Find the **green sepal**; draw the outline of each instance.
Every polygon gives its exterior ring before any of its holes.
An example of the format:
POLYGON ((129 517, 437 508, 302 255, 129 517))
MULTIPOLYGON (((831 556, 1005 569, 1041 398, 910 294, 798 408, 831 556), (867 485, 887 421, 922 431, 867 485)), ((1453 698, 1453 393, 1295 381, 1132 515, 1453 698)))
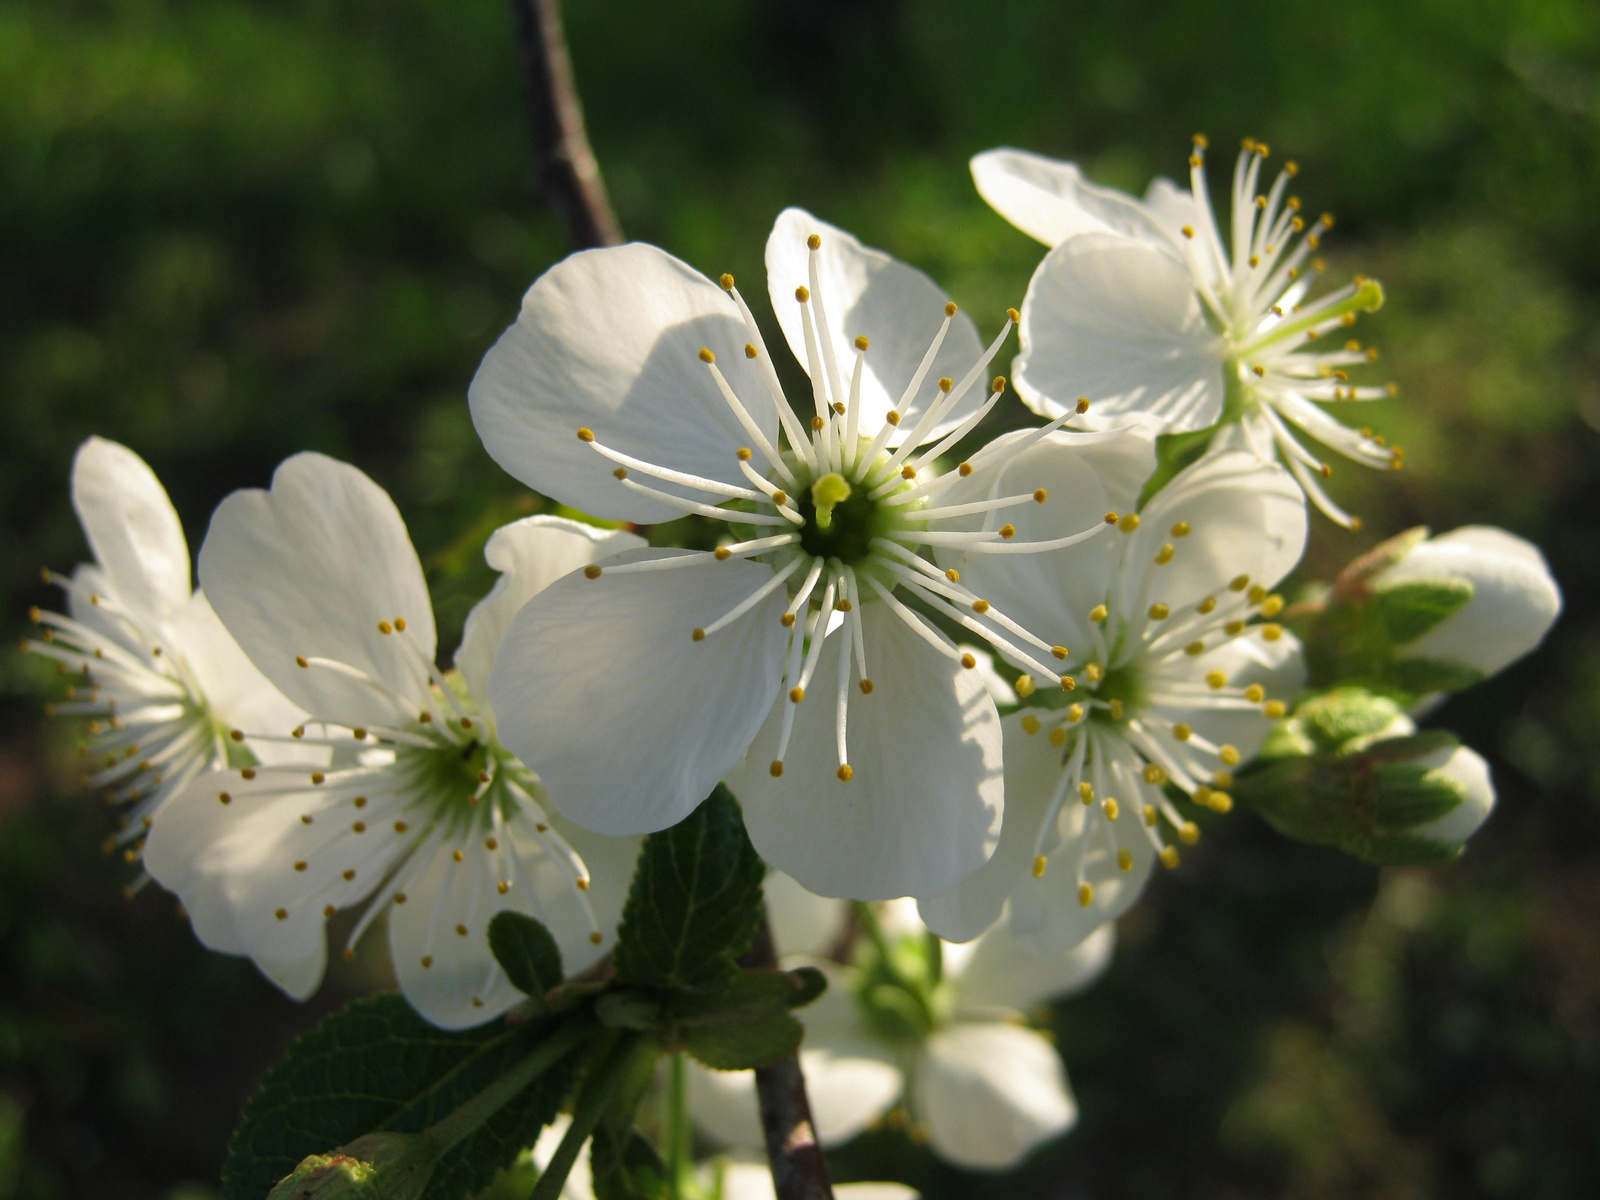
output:
POLYGON ((649 991, 620 988, 608 991, 597 1002, 595 1011, 602 1024, 614 1028, 642 1031, 655 1029, 662 1021, 663 1011, 661 1000, 649 991))
POLYGON ((513 911, 501 911, 490 920, 488 938, 492 953, 512 985, 538 1003, 536 1009, 543 1006, 546 995, 563 982, 563 970, 559 947, 545 926, 533 917, 513 911))
POLYGON ((267 1200, 420 1200, 441 1153, 433 1139, 421 1134, 375 1133, 360 1138, 332 1152, 307 1156, 268 1193, 267 1200))
POLYGON ((762 881, 766 868, 750 844, 736 800, 720 783, 706 800, 678 825, 646 837, 623 914, 614 956, 617 979, 622 983, 692 992, 714 993, 735 976, 735 958, 747 948, 761 920, 762 881))
POLYGON ((1401 646, 1420 638, 1471 600, 1475 589, 1466 580, 1442 578, 1433 580, 1416 580, 1399 583, 1376 591, 1368 602, 1394 645, 1401 646))
POLYGON ((1464 690, 1484 680, 1486 676, 1481 670, 1464 664, 1417 658, 1399 658, 1390 663, 1386 677, 1395 686, 1412 695, 1420 696, 1436 692, 1451 692, 1464 690))
POLYGON ((1141 509, 1177 474, 1204 455, 1217 433, 1217 427, 1213 426, 1193 432, 1159 435, 1156 440, 1157 467, 1145 484, 1137 503, 1141 509))
MULTIPOLYGON (((543 1020, 510 1027, 499 1020, 465 1031, 444 1031, 426 1023, 400 996, 391 994, 357 1000, 293 1042, 246 1105, 222 1170, 222 1200, 259 1200, 310 1156, 328 1155, 331 1147, 348 1147, 377 1132, 420 1134, 475 1097, 562 1026, 543 1020)), ((567 1055, 439 1158, 427 1185, 427 1200, 458 1200, 482 1189, 499 1170, 511 1163, 557 1113, 571 1085, 575 1055, 567 1055)))

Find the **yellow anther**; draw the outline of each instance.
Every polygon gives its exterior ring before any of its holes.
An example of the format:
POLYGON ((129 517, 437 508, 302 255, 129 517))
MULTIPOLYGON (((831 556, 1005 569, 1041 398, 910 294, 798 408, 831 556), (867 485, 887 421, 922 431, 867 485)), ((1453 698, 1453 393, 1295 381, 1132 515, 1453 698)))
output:
POLYGON ((394 822, 394 831, 397 833, 405 833, 409 828, 408 823, 402 820, 398 820, 394 822))
POLYGON ((1157 565, 1165 565, 1171 562, 1175 554, 1175 547, 1173 543, 1169 542, 1163 544, 1153 560, 1157 565))
POLYGON ((287 919, 289 914, 286 909, 281 907, 275 910, 275 916, 277 920, 282 921, 287 919))
POLYGON ((781 760, 773 760, 769 767, 769 772, 772 777, 781 777, 784 771, 784 767, 781 760))
POLYGON ((1287 710, 1286 705, 1283 701, 1275 700, 1267 702, 1263 708, 1264 715, 1271 719, 1278 719, 1284 716, 1287 710))
POLYGON ((1282 597, 1274 594, 1268 596, 1261 605, 1260 611, 1262 616, 1270 618, 1279 614, 1284 609, 1284 601, 1282 597))
POLYGON ((397 631, 404 632, 407 626, 404 617, 396 617, 394 620, 394 626, 397 631))
POLYGON ((1065 646, 1056 645, 1051 648, 1051 655, 1059 660, 1064 660, 1069 657, 1070 651, 1065 646))
POLYGON ((1084 668, 1084 673, 1087 679, 1092 683, 1098 683, 1104 676, 1104 669, 1099 663, 1088 663, 1084 668))
POLYGON ((491 836, 485 839, 485 848, 491 851, 497 850, 499 844, 497 838, 491 836))
POLYGON ((753 344, 745 344, 745 352, 747 359, 756 359, 759 355, 759 349, 753 344))
POLYGON ((1170 609, 1166 604, 1158 602, 1151 605, 1148 611, 1149 618, 1156 621, 1163 620, 1170 616, 1170 609))
POLYGON ((1025 733, 1031 736, 1037 734, 1042 727, 1042 722, 1035 714, 1029 713, 1023 717, 1020 723, 1025 733))
POLYGON ((1032 873, 1035 878, 1041 878, 1045 874, 1048 863, 1048 858, 1044 855, 1039 855, 1035 857, 1032 866, 1032 873))
POLYGON ((1184 648, 1186 654, 1190 656, 1198 656, 1204 653, 1206 649, 1206 644, 1202 641, 1195 641, 1187 644, 1184 648))
POLYGON ((1081 722, 1084 717, 1085 710, 1083 704, 1075 703, 1065 709, 1067 720, 1073 723, 1081 722))
POLYGON ((1279 640, 1283 637, 1283 631, 1282 627, 1274 623, 1267 623, 1260 626, 1260 633, 1263 640, 1270 642, 1275 642, 1279 640))
POLYGON ((1094 890, 1092 885, 1087 882, 1079 884, 1078 893, 1079 904, 1083 907, 1088 907, 1092 905, 1094 897, 1094 890))
POLYGON ((834 402, 831 406, 832 410, 838 415, 843 416, 846 412, 846 405, 841 402, 834 402))
POLYGON ((874 682, 869 678, 864 678, 858 681, 858 686, 863 695, 869 695, 873 693, 874 689, 874 682))
POLYGON ((952 389, 954 380, 949 377, 941 377, 938 381, 937 385, 940 391, 944 393, 948 393, 952 389))
POLYGON ((1215 597, 1205 597, 1196 607, 1196 612, 1202 615, 1208 615, 1217 608, 1217 601, 1215 597))
POLYGON ((587 442, 594 442, 595 436, 590 428, 584 427, 580 427, 577 431, 577 436, 580 441, 587 442))
POLYGON ((976 667, 977 663, 975 656, 970 653, 963 653, 959 660, 962 666, 967 669, 972 669, 976 667))
POLYGON ((963 478, 970 476, 973 472, 973 468, 971 464, 967 462, 962 462, 958 467, 958 475, 963 478))
POLYGON ((1143 770, 1142 774, 1145 781, 1153 785, 1160 785, 1165 783, 1167 779, 1167 773, 1162 767, 1154 763, 1147 763, 1143 770))
POLYGON ((696 627, 692 630, 691 637, 692 641, 696 642, 700 642, 704 640, 706 636, 704 628, 696 627))
POLYGON ((885 421, 892 426, 898 427, 902 418, 897 410, 891 410, 885 414, 885 421))
POLYGON ((1158 817, 1157 809, 1152 805, 1146 804, 1141 808, 1141 815, 1147 827, 1155 827, 1158 817))
POLYGON ((1243 592, 1249 585, 1250 579, 1249 575, 1241 574, 1232 579, 1228 585, 1230 589, 1235 592, 1243 592))
POLYGON ((1130 850, 1124 848, 1120 848, 1117 854, 1117 863, 1120 870, 1124 872, 1130 871, 1133 866, 1133 857, 1130 850))
POLYGON ((1238 765, 1241 760, 1240 752, 1230 744, 1223 744, 1218 751, 1218 758, 1225 764, 1230 767, 1238 765))
POLYGON ((1078 789, 1080 800, 1085 806, 1092 805, 1095 799, 1095 794, 1092 786, 1089 782, 1085 781, 1079 784, 1078 789))
POLYGON ((821 244, 821 240, 819 234, 813 233, 807 239, 808 248, 813 251, 818 250, 821 244))
POLYGON ((1118 801, 1113 797, 1109 797, 1104 801, 1103 810, 1108 820, 1114 821, 1118 818, 1120 811, 1120 807, 1118 801))
POLYGON ((868 350, 870 345, 869 337, 862 335, 855 338, 854 343, 858 350, 864 352, 868 350))
POLYGON ((1080 397, 1075 407, 1078 414, 1084 414, 1090 409, 1090 401, 1085 397, 1080 397))
POLYGON ((726 290, 731 291, 735 285, 735 279, 733 274, 725 273, 720 276, 719 283, 726 290))
POLYGON ((1010 524, 1004 524, 997 531, 1002 539, 1008 540, 1014 537, 1016 532, 1015 527, 1010 524))
POLYGON ((995 376, 991 383, 991 392, 994 393, 1002 392, 1006 385, 1006 378, 1003 376, 995 376))
POLYGON ((958 306, 952 301, 946 303, 944 310, 946 317, 953 317, 958 309, 958 306))
POLYGON ((219 802, 223 805, 227 805, 231 803, 232 799, 231 794, 225 791, 219 793, 219 802))
POLYGON ((1036 683, 1030 675, 1022 674, 1017 679, 1014 686, 1018 697, 1025 699, 1033 695, 1036 689, 1036 683))
POLYGON ((352 831, 358 834, 364 833, 367 827, 365 823, 360 821, 352 823, 352 831))
POLYGON ((625 480, 628 476, 626 468, 619 466, 612 471, 614 477, 620 480, 625 480))
POLYGON ((311 783, 315 785, 321 785, 325 780, 325 774, 320 771, 311 773, 310 778, 311 783))
POLYGON ((836 602, 834 606, 835 610, 841 612, 850 612, 853 606, 849 599, 841 597, 836 602))
POLYGON ((981 615, 989 611, 991 606, 988 601, 980 598, 973 601, 971 606, 973 611, 981 615))
POLYGON ((1241 620, 1233 620, 1224 624, 1224 631, 1230 636, 1236 636, 1242 632, 1246 627, 1246 623, 1241 620))
POLYGON ((1261 703, 1265 698, 1265 692, 1263 687, 1258 684, 1252 684, 1245 689, 1246 698, 1253 703, 1261 703))
POLYGON ((1178 723, 1173 726, 1172 733, 1176 740, 1183 741, 1188 741, 1192 736, 1192 727, 1186 723, 1178 723))
POLYGON ((716 358, 715 354, 708 348, 703 347, 698 351, 698 356, 701 361, 708 364, 714 363, 716 358))
POLYGON ((773 492, 771 498, 774 503, 778 505, 783 505, 787 503, 789 498, 785 491, 780 489, 773 492))
POLYGON ((1008 307, 1005 311, 1008 319, 1014 324, 1020 323, 1020 315, 1017 309, 1008 307))
POLYGON ((809 301, 810 295, 809 289, 802 285, 797 287, 794 293, 796 300, 801 303, 805 303, 809 301))
POLYGON ((917 473, 915 467, 907 463, 901 470, 901 478, 908 480, 912 480, 916 478, 917 473))
MULTIPOLYGON (((811 419, 811 427, 814 432, 820 432, 824 427, 826 423, 822 417, 814 415, 811 419)), ((897 424, 899 422, 896 421, 891 423, 897 424)), ((892 412, 890 415, 893 416, 892 412)))
POLYGON ((1137 513, 1125 513, 1118 519, 1117 524, 1123 533, 1131 533, 1138 529, 1140 524, 1140 519, 1137 513))
POLYGON ((1175 869, 1179 864, 1180 858, 1176 847, 1168 845, 1163 847, 1159 855, 1159 860, 1166 869, 1175 869))
POLYGON ((803 687, 797 686, 790 689, 788 695, 791 702, 797 704, 803 701, 805 697, 805 691, 803 687))
POLYGON ((1048 498, 1048 491, 1042 487, 1033 491, 1033 499, 1038 503, 1042 504, 1046 502, 1048 498))
POLYGON ((1119 514, 1114 511, 1107 511, 1104 515, 1103 520, 1108 525, 1117 525, 1119 518, 1119 514))
POLYGON ((1193 821, 1186 821, 1178 828, 1178 836, 1186 845, 1193 845, 1197 843, 1200 837, 1200 829, 1193 821))
POLYGON ((379 620, 377 627, 380 633, 386 636, 391 634, 393 630, 390 622, 383 620, 379 620))
POLYGON ((497 889, 498 893, 503 895, 509 893, 510 885, 508 881, 500 881, 497 885, 497 889))
POLYGON ((732 552, 725 546, 719 546, 714 551, 714 557, 719 561, 727 561, 731 556, 732 552))
POLYGON ((1074 677, 1069 675, 1065 675, 1061 677, 1061 682, 1060 686, 1062 691, 1067 692, 1075 691, 1076 685, 1076 681, 1074 677))
POLYGON ((780 623, 786 628, 792 628, 796 622, 796 614, 789 612, 785 612, 780 617, 780 623))
POLYGON ((418 722, 422 724, 427 724, 431 723, 432 719, 431 713, 424 711, 418 714, 418 722))
POLYGON ((1100 604, 1090 611, 1089 618, 1092 622, 1099 623, 1105 621, 1108 615, 1108 610, 1106 604, 1100 604))
POLYGON ((457 849, 452 851, 452 857, 453 861, 458 863, 464 861, 464 854, 461 850, 457 849))
POLYGON ((1068 736, 1066 728, 1062 726, 1056 726, 1049 734, 1047 739, 1052 746, 1059 747, 1065 744, 1068 736))
POLYGON ((589 941, 595 945, 599 945, 604 941, 604 936, 600 931, 596 930, 589 933, 589 941))
POLYGON ((295 659, 297 665, 301 668, 308 668, 309 664, 307 659, 303 656, 297 655, 295 659))
POLYGON ((741 447, 736 450, 736 457, 741 461, 749 462, 752 457, 752 452, 750 448, 746 447, 741 447))
POLYGON ((1299 169, 1298 164, 1293 160, 1287 160, 1283 168, 1286 174, 1292 177, 1297 176, 1299 169))
POLYGON ((353 806, 358 809, 365 807, 368 802, 367 797, 363 796, 358 796, 353 799, 353 806))
POLYGON ((1206 674, 1205 679, 1206 683, 1214 690, 1219 690, 1226 686, 1227 682, 1227 676, 1225 672, 1220 669, 1213 669, 1206 674))
POLYGON ((1268 590, 1260 584, 1257 584, 1248 588, 1247 597, 1250 603, 1255 604, 1259 604, 1263 602, 1268 594, 1268 590))
POLYGON ((853 768, 847 764, 841 764, 836 772, 836 777, 842 782, 849 782, 853 776, 853 768))
POLYGON ((602 573, 602 568, 594 564, 585 567, 583 573, 587 579, 592 580, 599 578, 602 573))
POLYGON ((1234 783, 1234 777, 1232 773, 1226 770, 1219 769, 1213 772, 1212 781, 1213 785, 1218 788, 1223 789, 1231 788, 1234 783))
POLYGON ((1181 231, 1185 238, 1192 239, 1195 235, 1193 227, 1188 225, 1181 226, 1181 231))
POLYGON ((1233 806, 1233 799, 1228 793, 1220 791, 1212 791, 1210 798, 1209 807, 1215 812, 1222 814, 1230 812, 1233 806))
POLYGON ((1121 721, 1124 715, 1122 703, 1120 699, 1113 699, 1109 701, 1109 709, 1111 718, 1115 721, 1121 721))

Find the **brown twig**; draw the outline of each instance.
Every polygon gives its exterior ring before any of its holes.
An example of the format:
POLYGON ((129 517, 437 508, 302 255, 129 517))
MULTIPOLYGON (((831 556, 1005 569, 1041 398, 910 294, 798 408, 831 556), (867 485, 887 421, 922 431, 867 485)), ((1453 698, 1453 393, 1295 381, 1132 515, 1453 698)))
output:
POLYGON ((537 185, 541 197, 565 222, 574 249, 616 245, 624 239, 609 201, 599 167, 588 141, 557 0, 510 0, 536 157, 537 185))
MULTIPOLYGON (((797 1054, 791 1054, 755 1072, 760 1116, 777 1200, 834 1200, 827 1163, 815 1134, 805 1082, 797 1054)), ((777 964, 770 928, 763 912, 762 922, 748 952, 739 960, 747 968, 774 968, 777 964)))

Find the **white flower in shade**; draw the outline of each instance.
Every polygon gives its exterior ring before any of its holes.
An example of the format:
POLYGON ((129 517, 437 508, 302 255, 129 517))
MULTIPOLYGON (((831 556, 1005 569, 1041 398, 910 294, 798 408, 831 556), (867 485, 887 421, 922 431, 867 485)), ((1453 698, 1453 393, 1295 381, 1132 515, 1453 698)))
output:
POLYGON ((1352 339, 1319 351, 1312 344, 1345 331, 1361 313, 1381 306, 1380 284, 1363 277, 1311 300, 1308 293, 1325 266, 1314 254, 1334 219, 1326 214, 1308 224, 1288 188, 1298 169, 1289 161, 1264 195, 1258 189, 1268 147, 1248 138, 1234 169, 1229 232, 1225 239, 1211 208, 1203 164, 1205 139, 1195 138, 1188 191, 1157 178, 1142 200, 1088 183, 1074 165, 1007 148, 981 153, 970 164, 979 192, 1004 218, 1053 249, 1036 270, 1023 306, 1015 383, 1024 401, 1043 416, 1056 416, 1086 392, 1102 420, 1133 412, 1153 413, 1173 432, 1199 431, 1225 421, 1218 441, 1284 460, 1307 494, 1329 518, 1352 528, 1360 524, 1331 501, 1319 482, 1332 468, 1300 442, 1291 427, 1364 466, 1399 468, 1402 452, 1366 429, 1352 430, 1325 411, 1324 405, 1382 398, 1394 389, 1351 382, 1348 370, 1377 356, 1352 339))
MULTIPOLYGON (((62 675, 79 679, 51 712, 89 716, 85 754, 88 785, 107 789, 109 800, 128 805, 122 833, 108 844, 137 842, 170 795, 205 770, 285 757, 278 747, 230 739, 231 729, 294 725, 304 716, 255 669, 219 621, 203 593, 192 588, 190 557, 179 519, 157 477, 140 457, 122 445, 93 436, 78 449, 72 471, 72 500, 96 562, 80 566, 70 579, 45 570, 44 577, 65 590, 69 616, 35 609, 31 615, 42 628, 41 637, 24 643, 28 650, 55 660, 62 675)), ((139 847, 128 845, 130 862, 138 857, 139 847)))
MULTIPOLYGON (((1078 1114, 1059 1056, 1047 1036, 1023 1024, 1023 1012, 1087 988, 1109 965, 1114 933, 1109 926, 1066 953, 1041 958, 1000 925, 975 942, 960 946, 941 943, 926 931, 909 902, 897 902, 864 919, 871 940, 855 968, 821 964, 830 976, 829 991, 797 1015, 807 1027, 801 1057, 818 1138, 825 1146, 841 1144, 884 1117, 910 1118, 912 1131, 945 1160, 972 1169, 1005 1170, 1015 1166, 1035 1147, 1071 1129, 1078 1114)), ((729 1146, 760 1146, 752 1072, 714 1072, 695 1066, 688 1075, 692 1113, 705 1130, 729 1146)))
POLYGON ((726 775, 760 854, 821 894, 876 898, 940 892, 981 865, 996 843, 1003 805, 998 716, 971 654, 907 602, 948 617, 1053 685, 1062 648, 1046 629, 1027 628, 926 559, 928 549, 959 547, 975 558, 1023 556, 1092 536, 1099 527, 1055 526, 1038 542, 1016 539, 1010 511, 1050 512, 1049 496, 1014 470, 1015 491, 950 502, 956 484, 976 492, 1045 431, 993 444, 947 470, 940 460, 998 401, 1004 384, 985 373, 1011 325, 985 350, 969 320, 929 278, 797 209, 780 214, 766 249, 770 297, 791 347, 810 372, 814 414, 802 422, 789 406, 753 316, 729 275, 718 286, 662 251, 642 244, 577 253, 550 270, 526 294, 519 319, 488 354, 471 387, 472 416, 489 452, 513 475, 540 491, 599 516, 647 523, 697 513, 728 530, 716 551, 647 550, 602 562, 549 588, 513 620, 490 681, 505 740, 541 776, 562 813, 603 834, 648 832, 677 823, 726 775))
POLYGON ((1447 662, 1492 675, 1533 650, 1541 642, 1562 608, 1561 592, 1536 545, 1495 527, 1469 526, 1415 543, 1398 561, 1374 574, 1364 585, 1376 593, 1405 584, 1468 584, 1472 593, 1465 603, 1416 639, 1397 648, 1399 657, 1447 662))
POLYGON ((469 617, 454 678, 435 667, 435 621, 421 566, 391 498, 359 470, 316 454, 300 454, 279 466, 270 491, 237 491, 218 508, 200 555, 200 572, 219 614, 261 671, 311 715, 285 742, 321 744, 333 754, 327 768, 267 767, 207 772, 173 797, 152 828, 146 851, 150 873, 182 898, 202 941, 220 950, 244 951, 289 994, 302 999, 316 988, 325 970, 325 920, 341 909, 371 901, 348 939, 352 946, 379 912, 387 910, 391 954, 403 992, 425 1018, 443 1027, 463 1027, 496 1016, 520 998, 489 953, 486 924, 501 909, 533 914, 553 933, 569 971, 578 971, 603 954, 625 896, 638 841, 595 837, 548 816, 539 779, 501 745, 483 687, 497 644, 515 610, 556 576, 638 543, 640 539, 554 518, 533 517, 502 528, 490 539, 485 555, 503 577, 469 617))
POLYGON ((963 576, 973 587, 1034 622, 1048 619, 1068 632, 1078 689, 1068 696, 1017 682, 1025 707, 1004 718, 1008 808, 1001 844, 987 865, 949 893, 923 901, 922 916, 940 936, 965 942, 999 919, 1009 900, 1011 927, 1047 956, 1066 949, 1131 906, 1148 880, 1154 862, 1177 866, 1176 840, 1193 843, 1200 833, 1170 799, 1169 786, 1214 811, 1228 811, 1233 767, 1253 756, 1304 680, 1297 639, 1270 620, 1284 604, 1270 589, 1299 561, 1306 539, 1306 508, 1300 492, 1283 468, 1240 450, 1211 453, 1175 476, 1137 513, 1131 511, 1142 478, 1122 460, 1067 454, 1047 442, 1009 466, 1082 473, 1084 464, 1099 465, 1104 490, 1093 497, 1115 510, 1122 537, 1027 561, 1021 570, 999 561, 962 564, 963 576))

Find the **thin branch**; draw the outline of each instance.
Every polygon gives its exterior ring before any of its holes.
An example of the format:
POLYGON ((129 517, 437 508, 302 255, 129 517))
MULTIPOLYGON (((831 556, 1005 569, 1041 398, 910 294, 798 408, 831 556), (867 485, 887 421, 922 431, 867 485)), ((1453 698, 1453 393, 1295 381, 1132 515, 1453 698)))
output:
MULTIPOLYGON (((803 1073, 796 1054, 791 1054, 755 1072, 760 1116, 777 1200, 834 1200, 827 1162, 815 1134, 803 1073)), ((748 968, 774 968, 777 964, 770 928, 763 911, 762 922, 748 952, 739 960, 748 968)))
POLYGON ((607 195, 599 166, 589 143, 562 25, 558 0, 510 0, 536 157, 537 185, 541 198, 552 207, 566 224, 574 250, 621 244, 623 236, 607 195))

